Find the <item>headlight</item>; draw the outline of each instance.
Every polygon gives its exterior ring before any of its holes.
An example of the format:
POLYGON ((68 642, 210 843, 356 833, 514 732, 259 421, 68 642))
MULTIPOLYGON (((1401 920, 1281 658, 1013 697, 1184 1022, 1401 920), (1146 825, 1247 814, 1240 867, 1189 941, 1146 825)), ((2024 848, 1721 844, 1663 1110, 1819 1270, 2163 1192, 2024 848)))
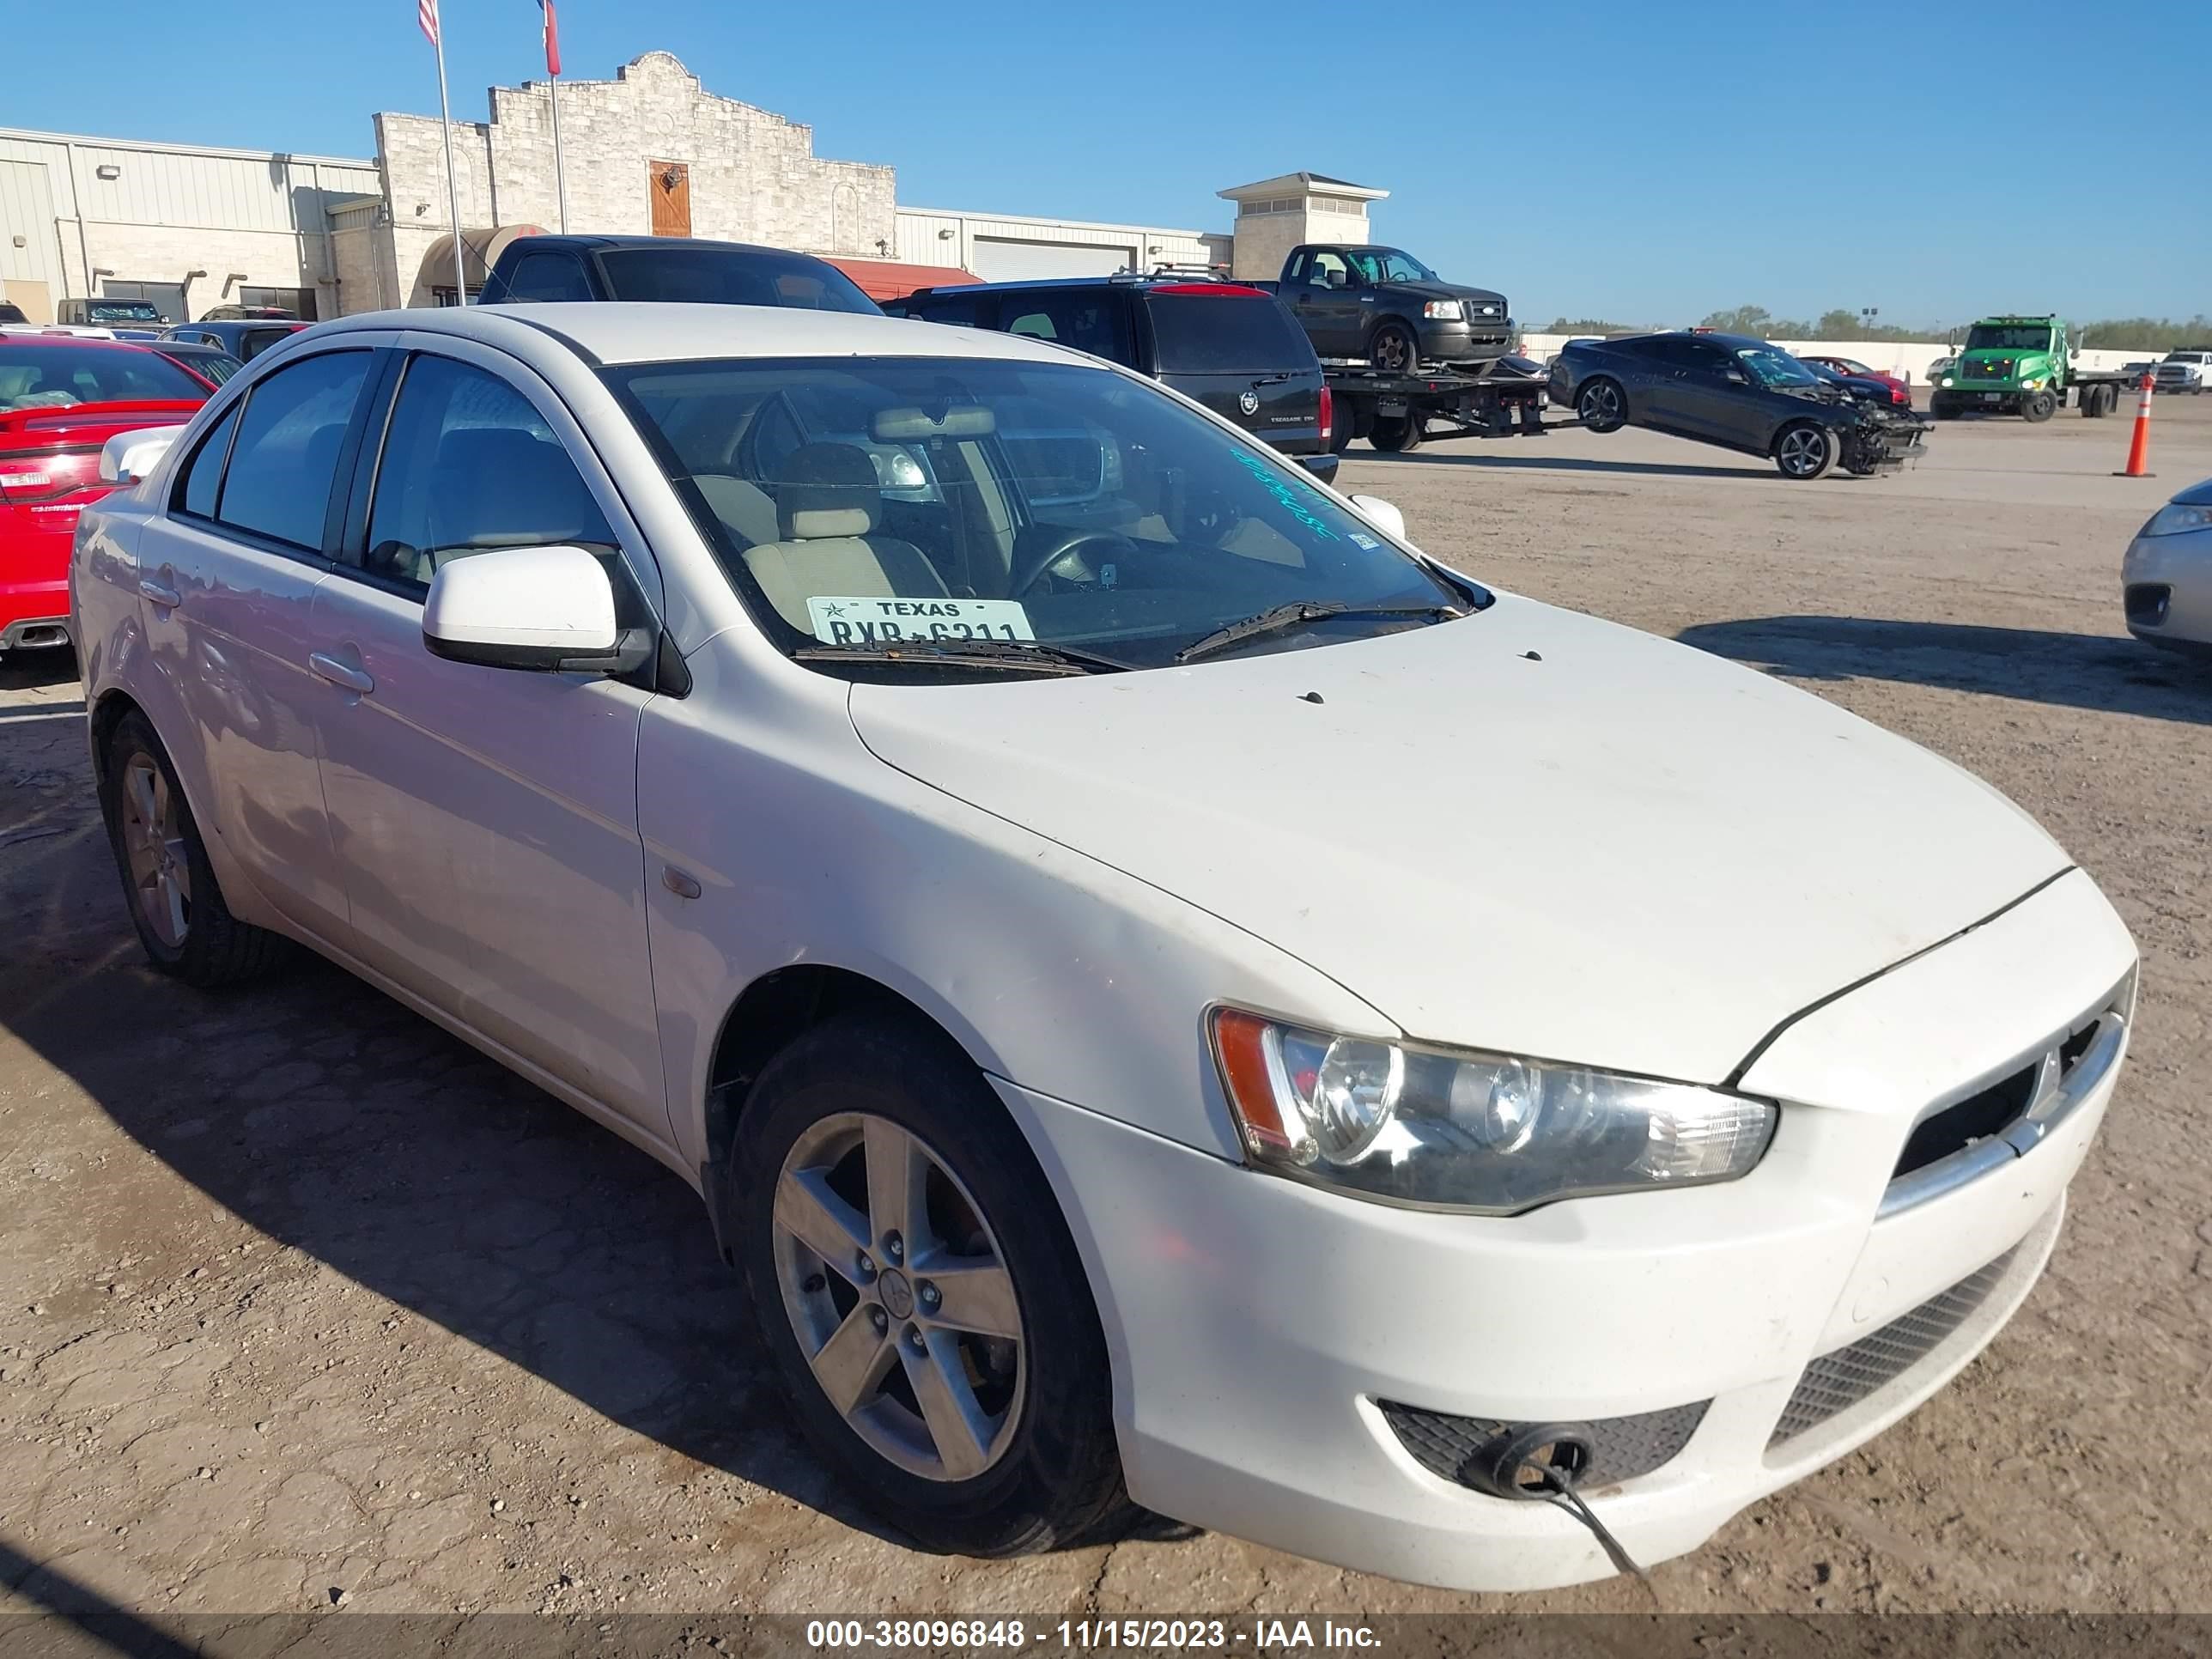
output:
POLYGON ((1947 374, 1941 380, 1941 385, 1947 388, 1953 386, 1954 383, 1954 377, 1947 374))
POLYGON ((2045 376, 2030 376, 2022 378, 2021 384, 2023 389, 2033 391, 2041 389, 2045 383, 2045 376))
POLYGON ((2145 525, 2139 534, 2147 537, 2170 535, 2212 527, 2212 506, 2189 505, 2172 503, 2160 509, 2145 525))
POLYGON ((1425 303, 1422 312, 1425 319, 1436 320, 1459 320, 1464 314, 1462 301, 1455 299, 1430 301, 1425 303))
POLYGON ((1506 1215, 1569 1197, 1708 1183, 1742 1176, 1758 1163, 1771 1138, 1777 1115, 1771 1103, 1702 1088, 1504 1056, 1454 1052, 1316 1031, 1220 1007, 1211 1018, 1217 1062, 1250 1159, 1257 1167, 1371 1198, 1476 1212, 1506 1215))

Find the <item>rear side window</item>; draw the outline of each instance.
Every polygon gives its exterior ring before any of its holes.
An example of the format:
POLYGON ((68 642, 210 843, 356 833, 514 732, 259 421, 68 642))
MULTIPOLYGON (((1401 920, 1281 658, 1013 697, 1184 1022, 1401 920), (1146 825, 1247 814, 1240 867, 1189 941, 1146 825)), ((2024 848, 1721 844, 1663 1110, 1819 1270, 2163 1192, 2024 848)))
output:
POLYGON ((566 254, 537 253, 520 258, 507 284, 507 298, 516 301, 588 301, 592 296, 581 266, 574 258, 566 254))
POLYGON ((247 330, 243 332, 240 355, 242 360, 249 361, 254 356, 288 338, 295 330, 285 326, 247 330))
POLYGON ((971 327, 982 325, 982 300, 977 296, 920 295, 894 303, 894 313, 944 325, 971 327))
POLYGON ((1125 309, 1118 292, 1077 289, 1002 295, 1000 315, 1002 331, 1048 341, 1126 364, 1133 364, 1125 309))
POLYGON ((215 514, 220 522, 311 550, 320 550, 335 472, 346 432, 367 378, 371 356, 365 350, 322 354, 284 367, 252 388, 243 411, 215 514))
POLYGON ((1146 299, 1154 333, 1159 373, 1267 373, 1317 368, 1319 361, 1303 331, 1279 304, 1271 298, 1226 294, 1152 292, 1146 299))

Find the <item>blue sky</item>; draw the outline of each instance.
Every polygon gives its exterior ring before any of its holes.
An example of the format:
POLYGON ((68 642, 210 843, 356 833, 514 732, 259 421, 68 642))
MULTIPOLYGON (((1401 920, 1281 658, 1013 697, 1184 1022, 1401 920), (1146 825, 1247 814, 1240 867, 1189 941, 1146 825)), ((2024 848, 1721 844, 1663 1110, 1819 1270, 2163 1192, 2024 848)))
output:
MULTIPOLYGON (((1502 289, 1528 323, 1562 314, 1674 324, 1742 302, 1787 316, 1875 305, 1886 320, 1932 324, 2008 308, 2098 316, 2212 313, 2211 5, 2205 0, 2132 0, 2101 7, 1966 0, 1789 8, 1719 1, 1429 6, 1329 0, 1091 3, 764 3, 757 0, 558 0, 568 77, 604 76, 647 49, 672 50, 712 89, 813 125, 818 155, 895 164, 902 203, 1225 229, 1220 188, 1303 167, 1389 189, 1373 226, 1450 276, 1502 289), (2159 91, 2166 65, 2191 68, 2159 91)), ((83 133, 368 156, 372 110, 436 111, 434 62, 409 0, 368 0, 325 9, 329 27, 245 0, 199 0, 181 40, 173 1, 107 0, 102 35, 140 45, 8 86, 7 124, 83 133)), ((485 87, 542 75, 533 0, 443 0, 455 117, 483 119, 485 87)))

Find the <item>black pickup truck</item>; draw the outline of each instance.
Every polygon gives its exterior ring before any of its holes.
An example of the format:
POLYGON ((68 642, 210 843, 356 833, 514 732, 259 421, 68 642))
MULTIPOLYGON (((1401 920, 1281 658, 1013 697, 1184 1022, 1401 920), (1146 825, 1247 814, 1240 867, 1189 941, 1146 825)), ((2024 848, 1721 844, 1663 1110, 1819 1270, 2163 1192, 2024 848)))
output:
POLYGON ((1395 248, 1376 246, 1306 244, 1291 249, 1279 280, 1252 284, 1277 295, 1304 328, 1323 360, 1362 361, 1391 374, 1414 374, 1424 362, 1486 371, 1508 353, 1513 329, 1504 297, 1492 291, 1445 282, 1413 256, 1395 248))

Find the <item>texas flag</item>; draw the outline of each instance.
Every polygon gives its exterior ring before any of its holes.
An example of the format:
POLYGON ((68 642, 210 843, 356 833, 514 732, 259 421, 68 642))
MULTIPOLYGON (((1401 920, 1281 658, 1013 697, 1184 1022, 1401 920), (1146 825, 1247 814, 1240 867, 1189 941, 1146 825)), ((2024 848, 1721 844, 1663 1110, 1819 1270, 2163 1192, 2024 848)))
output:
POLYGON ((547 70, 550 76, 557 76, 561 71, 556 18, 552 0, 538 0, 543 14, 543 33, 547 70))

